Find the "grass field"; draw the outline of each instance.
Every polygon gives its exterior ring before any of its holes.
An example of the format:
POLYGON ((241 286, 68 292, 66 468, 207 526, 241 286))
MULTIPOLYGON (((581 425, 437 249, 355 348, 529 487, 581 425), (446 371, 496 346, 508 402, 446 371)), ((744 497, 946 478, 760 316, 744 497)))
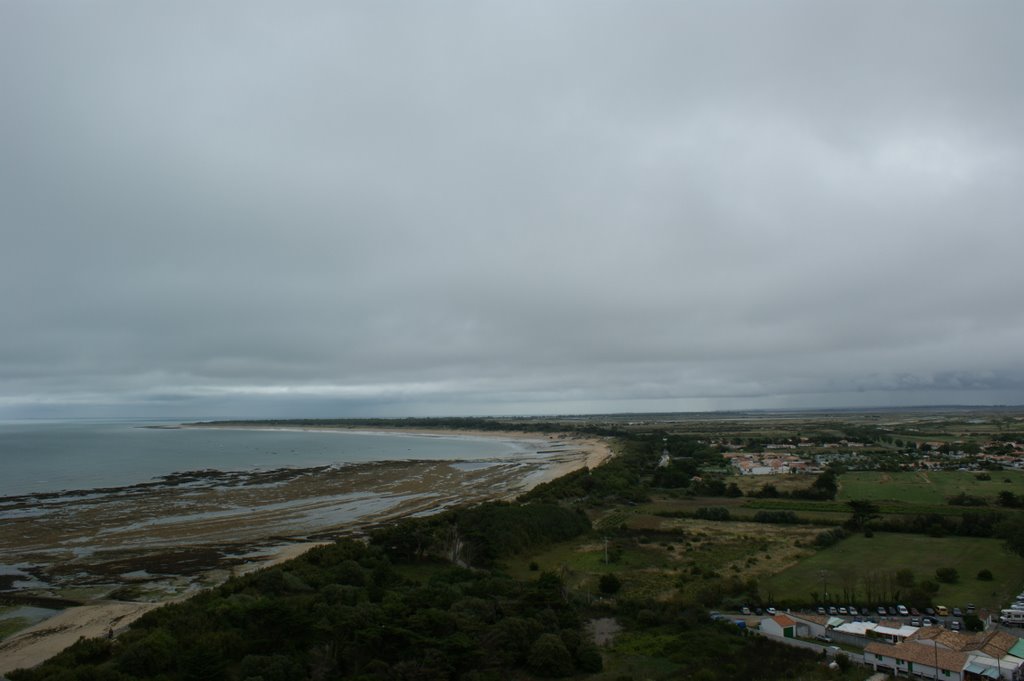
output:
POLYGON ((877 533, 872 537, 854 536, 809 557, 776 575, 762 580, 761 594, 769 593, 779 602, 811 603, 811 592, 823 593, 823 569, 830 593, 840 593, 844 584, 855 591, 854 601, 859 604, 864 598, 864 579, 873 571, 895 571, 905 568, 911 568, 918 580, 935 579, 936 568, 954 567, 961 577, 957 584, 942 584, 934 602, 952 607, 963 607, 969 602, 994 610, 1003 605, 1024 586, 1024 559, 1006 551, 999 540, 962 537, 933 538, 921 535, 877 533), (995 578, 992 582, 977 581, 976 574, 983 568, 991 570, 995 578))
POLYGON ((841 475, 839 479, 840 488, 838 498, 843 501, 854 499, 877 501, 899 501, 918 504, 943 504, 950 497, 963 493, 988 499, 993 503, 1000 492, 1004 490, 1019 493, 1024 489, 1024 471, 990 471, 991 481, 978 480, 976 472, 927 471, 891 473, 879 472, 852 472, 841 475))
MULTIPOLYGON (((534 561, 540 570, 558 572, 569 587, 586 593, 597 594, 600 575, 607 573, 615 573, 622 580, 622 593, 630 597, 660 600, 677 595, 685 598, 711 576, 760 579, 797 562, 812 552, 806 547, 822 529, 810 526, 770 525, 748 522, 717 522, 686 518, 668 518, 654 515, 648 510, 679 510, 682 504, 676 500, 662 500, 615 516, 613 527, 626 526, 630 536, 619 536, 613 531, 608 532, 610 562, 605 562, 604 534, 600 529, 589 537, 550 546, 543 550, 507 560, 503 566, 512 577, 523 579, 535 579, 537 574, 528 567, 534 561)), ((599 528, 604 524, 594 521, 599 528)))
POLYGON ((771 484, 780 492, 788 492, 799 489, 805 489, 811 486, 818 475, 802 474, 783 474, 781 475, 736 475, 725 477, 726 484, 735 483, 745 495, 758 491, 766 485, 771 484))

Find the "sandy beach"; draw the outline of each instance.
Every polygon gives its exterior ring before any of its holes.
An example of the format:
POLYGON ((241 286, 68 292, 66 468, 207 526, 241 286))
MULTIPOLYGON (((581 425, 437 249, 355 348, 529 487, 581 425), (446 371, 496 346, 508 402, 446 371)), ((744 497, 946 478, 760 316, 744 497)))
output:
POLYGON ((0 586, 15 599, 56 598, 81 602, 0 642, 0 673, 42 662, 83 636, 92 637, 119 630, 154 607, 188 597, 231 576, 293 558, 320 543, 365 532, 367 528, 405 516, 433 513, 461 503, 513 498, 536 485, 585 466, 594 468, 613 454, 605 440, 530 433, 392 429, 384 432, 446 437, 482 437, 534 441, 535 455, 487 461, 400 461, 241 473, 213 471, 170 477, 162 484, 20 498, 5 498, 0 533, 0 563, 22 567, 21 588, 11 592, 12 578, 0 586))

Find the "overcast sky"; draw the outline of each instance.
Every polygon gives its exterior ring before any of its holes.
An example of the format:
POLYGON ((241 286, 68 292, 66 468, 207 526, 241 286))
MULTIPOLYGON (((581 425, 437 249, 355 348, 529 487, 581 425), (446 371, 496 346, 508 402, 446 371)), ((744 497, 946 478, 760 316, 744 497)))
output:
POLYGON ((0 418, 79 415, 308 416, 561 413, 803 407, 1024 403, 1024 2, 706 2, 506 0, 502 2, 184 2, 4 0, 0 13, 0 418))

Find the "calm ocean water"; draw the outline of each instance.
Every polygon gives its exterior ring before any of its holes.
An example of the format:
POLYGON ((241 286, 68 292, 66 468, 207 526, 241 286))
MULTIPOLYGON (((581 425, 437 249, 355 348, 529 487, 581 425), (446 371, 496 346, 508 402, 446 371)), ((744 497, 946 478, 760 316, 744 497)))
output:
POLYGON ((503 458, 535 451, 531 443, 472 437, 445 437, 339 432, 261 431, 198 429, 151 429, 144 425, 168 425, 168 421, 0 421, 0 496, 129 485, 176 472, 206 469, 236 471, 408 459, 441 460, 503 458))

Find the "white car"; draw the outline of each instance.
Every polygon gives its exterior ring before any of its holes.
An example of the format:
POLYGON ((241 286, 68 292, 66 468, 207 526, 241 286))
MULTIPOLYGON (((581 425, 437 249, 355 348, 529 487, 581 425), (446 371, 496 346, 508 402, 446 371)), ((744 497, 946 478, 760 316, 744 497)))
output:
POLYGON ((900 616, 908 616, 909 612, 905 605, 898 605, 897 608, 898 612, 900 616))
POLYGON ((773 607, 767 607, 765 612, 769 615, 774 616, 777 614, 777 610, 773 607))

